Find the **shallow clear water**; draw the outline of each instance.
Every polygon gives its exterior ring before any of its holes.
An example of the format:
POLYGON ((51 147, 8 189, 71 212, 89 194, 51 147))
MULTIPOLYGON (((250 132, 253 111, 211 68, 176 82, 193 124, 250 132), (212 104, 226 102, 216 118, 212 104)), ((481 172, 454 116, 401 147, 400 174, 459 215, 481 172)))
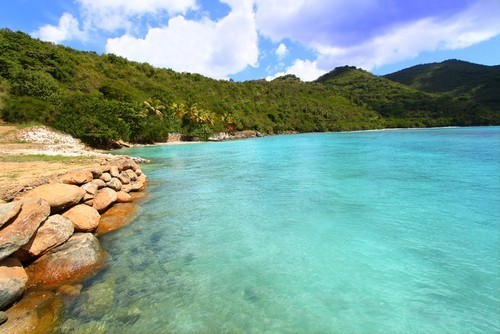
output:
POLYGON ((108 267, 85 285, 83 294, 73 302, 59 331, 86 330, 95 333, 103 329, 112 333, 499 333, 500 323, 500 127, 309 134, 272 137, 230 142, 136 148, 125 153, 153 159, 154 164, 143 167, 149 178, 149 199, 143 204, 141 216, 128 227, 101 238, 112 259, 108 267))

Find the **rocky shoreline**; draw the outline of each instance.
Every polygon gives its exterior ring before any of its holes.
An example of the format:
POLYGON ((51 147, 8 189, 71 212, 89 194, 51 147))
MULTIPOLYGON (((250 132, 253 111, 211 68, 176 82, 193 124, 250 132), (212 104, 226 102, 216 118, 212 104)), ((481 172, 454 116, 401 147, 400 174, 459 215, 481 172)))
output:
POLYGON ((45 333, 50 331, 58 320, 58 315, 64 299, 80 293, 82 280, 95 272, 105 264, 107 256, 100 244, 97 236, 116 230, 129 222, 138 206, 133 202, 147 185, 147 179, 137 163, 130 157, 119 156, 107 159, 101 166, 69 172, 50 182, 19 193, 11 202, 0 201, 0 324, 0 333, 45 333))

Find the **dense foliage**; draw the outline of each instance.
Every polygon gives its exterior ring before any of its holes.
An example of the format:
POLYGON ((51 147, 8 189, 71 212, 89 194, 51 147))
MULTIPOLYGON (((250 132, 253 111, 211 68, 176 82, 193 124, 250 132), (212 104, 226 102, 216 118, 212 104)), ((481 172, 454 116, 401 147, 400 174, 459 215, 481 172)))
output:
POLYGON ((170 131, 205 139, 215 132, 227 131, 254 130, 267 133, 293 130, 301 132, 349 130, 402 126, 498 124, 498 112, 494 113, 489 106, 481 105, 471 108, 469 101, 451 97, 434 96, 353 68, 338 68, 315 82, 305 83, 293 76, 284 76, 269 82, 262 80, 242 82, 209 79, 198 74, 178 73, 168 69, 159 69, 145 63, 132 62, 112 54, 98 55, 92 52, 83 52, 31 38, 26 34, 3 29, 0 33, 0 114, 5 121, 14 122, 34 121, 53 126, 96 146, 108 146, 118 139, 145 143, 165 140, 170 131))
POLYGON ((436 93, 453 96, 462 100, 468 100, 473 103, 488 107, 490 110, 500 112, 500 65, 494 66, 490 66, 480 65, 458 60, 448 60, 440 63, 434 63, 414 66, 385 76, 384 77, 393 81, 398 82, 419 90, 430 93, 436 93))

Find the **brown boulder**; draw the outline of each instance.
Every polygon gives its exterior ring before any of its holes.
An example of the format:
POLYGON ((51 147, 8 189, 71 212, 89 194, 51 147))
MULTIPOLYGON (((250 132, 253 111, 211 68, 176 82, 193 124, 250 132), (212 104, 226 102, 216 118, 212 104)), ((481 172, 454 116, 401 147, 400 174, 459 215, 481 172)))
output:
POLYGON ((109 182, 110 181, 112 177, 108 172, 104 172, 100 177, 100 179, 106 182, 109 182))
POLYGON ((98 269, 103 265, 106 255, 96 237, 90 233, 75 233, 67 242, 60 246, 53 249, 39 258, 28 266, 26 269, 28 276, 28 287, 42 286, 45 288, 57 287, 63 283, 79 282, 98 269))
POLYGON ((63 305, 61 300, 57 297, 55 293, 46 291, 39 291, 27 294, 15 305, 5 312, 8 317, 7 322, 0 326, 0 334, 42 334, 51 333, 57 323, 63 305))
POLYGON ((4 204, 0 204, 0 227, 7 223, 8 222, 18 214, 21 209, 22 203, 23 202, 17 201, 13 202, 4 204))
POLYGON ((67 218, 71 221, 74 227, 75 231, 80 232, 90 232, 94 230, 99 225, 100 219, 100 215, 96 209, 90 206, 83 204, 75 206, 63 213, 62 215, 67 218))
POLYGON ((130 181, 134 181, 137 180, 137 175, 133 170, 129 169, 128 169, 124 171, 129 176, 130 180, 130 181))
POLYGON ((97 168, 93 168, 90 170, 94 179, 98 179, 102 174, 103 172, 101 168, 95 167, 97 168))
POLYGON ((69 172, 62 176, 60 179, 61 182, 67 184, 77 185, 81 185, 92 181, 93 179, 93 175, 91 171, 89 170, 83 170, 79 171, 75 171, 69 172))
MULTIPOLYGON (((81 186, 81 188, 85 190, 88 193, 86 194, 94 195, 95 193, 98 189, 99 188, 97 184, 92 181, 91 183, 87 183, 81 186)), ((101 179, 100 181, 102 181, 101 179)))
POLYGON ((98 212, 102 212, 104 211, 116 201, 117 197, 117 193, 113 189, 107 188, 102 188, 96 192, 96 194, 94 197, 93 206, 98 212))
POLYGON ((3 227, 0 232, 0 260, 11 254, 27 243, 36 231, 42 222, 46 220, 50 213, 50 208, 47 202, 38 198, 30 200, 23 201, 21 211, 13 221, 3 227))
POLYGON ((2 310, 18 299, 23 294, 25 290, 28 279, 28 277, 20 261, 15 258, 10 257, 0 261, 0 309, 2 310))
POLYGON ((38 229, 28 243, 24 245, 16 252, 16 256, 22 260, 24 260, 35 257, 47 252, 47 251, 64 243, 70 238, 74 231, 74 227, 71 220, 58 214, 49 217, 38 229))
POLYGON ((132 159, 130 158, 126 158, 128 159, 124 159, 122 162, 123 169, 126 170, 131 169, 131 170, 135 171, 140 168, 139 167, 137 163, 132 159))
POLYGON ((123 191, 119 191, 118 193, 117 191, 117 198, 116 202, 119 203, 125 203, 132 202, 133 200, 133 198, 127 193, 123 191))
POLYGON ((131 179, 128 174, 124 171, 122 171, 117 178, 119 179, 122 184, 126 184, 130 183, 131 179))
POLYGON ((141 169, 137 169, 135 172, 137 176, 139 176, 143 174, 141 169))
POLYGON ((110 169, 109 173, 112 177, 116 177, 115 178, 119 176, 120 171, 118 166, 114 165, 110 167, 110 169))
POLYGON ((110 181, 106 183, 108 187, 116 191, 117 191, 121 190, 122 186, 122 185, 121 181, 117 178, 113 177, 110 181))
MULTIPOLYGON (((94 183, 97 187, 97 189, 100 189, 106 187, 106 182, 101 179, 94 179, 92 182, 93 185, 94 183)), ((110 178, 111 180, 111 177, 110 178)))
POLYGON ((80 202, 84 196, 86 192, 81 188, 75 185, 63 184, 47 184, 38 187, 28 192, 23 198, 41 198, 48 202, 51 208, 51 212, 54 213, 63 210, 76 204, 80 202))
POLYGON ((103 214, 101 218, 101 221, 95 232, 98 236, 109 233, 129 224, 131 221, 137 217, 138 213, 139 205, 132 203, 117 203, 103 214))

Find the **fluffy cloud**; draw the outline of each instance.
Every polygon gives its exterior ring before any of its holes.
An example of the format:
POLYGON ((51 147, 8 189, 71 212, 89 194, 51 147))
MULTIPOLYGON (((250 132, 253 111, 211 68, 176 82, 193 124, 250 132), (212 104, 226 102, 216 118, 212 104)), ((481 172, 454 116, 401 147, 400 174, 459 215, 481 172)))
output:
POLYGON ((297 59, 293 65, 289 67, 286 71, 277 73, 265 79, 271 80, 280 76, 291 74, 295 75, 304 81, 312 81, 316 79, 327 72, 318 68, 318 65, 316 61, 305 60, 297 59))
POLYGON ((371 70, 384 65, 412 58, 423 52, 450 49, 464 48, 486 40, 500 34, 500 22, 496 14, 500 12, 500 2, 484 0, 462 12, 447 18, 433 17, 420 19, 396 25, 390 29, 354 44, 345 44, 333 41, 325 42, 319 39, 309 41, 307 45, 316 50, 318 57, 312 61, 298 60, 283 73, 290 74, 296 74, 304 80, 315 79, 313 74, 329 71, 335 67, 348 64, 371 70))
POLYGON ((85 40, 86 38, 86 33, 79 29, 79 24, 78 20, 68 13, 64 13, 61 17, 57 26, 50 25, 46 25, 39 28, 34 34, 34 36, 43 40, 50 41, 55 43, 59 43, 66 40, 74 39, 85 40))
POLYGON ((84 19, 85 24, 88 29, 96 28, 111 32, 118 29, 123 29, 130 30, 135 19, 139 18, 145 15, 157 15, 165 12, 170 15, 183 14, 190 10, 197 9, 196 0, 75 0, 79 3, 81 13, 84 19))
POLYGON ((148 62, 155 66, 171 68, 177 71, 195 72, 215 78, 225 78, 229 75, 240 72, 248 66, 257 66, 258 58, 258 38, 254 21, 254 15, 251 1, 244 1, 226 0, 232 10, 227 16, 217 21, 213 21, 207 18, 197 21, 188 20, 181 16, 170 19, 166 27, 150 29, 144 38, 137 38, 127 35, 118 38, 108 39, 106 46, 106 52, 123 56, 133 60, 148 62))
POLYGON ((278 57, 280 59, 284 58, 287 54, 288 53, 288 49, 284 43, 280 43, 280 44, 276 50, 275 49, 275 53, 278 57))

